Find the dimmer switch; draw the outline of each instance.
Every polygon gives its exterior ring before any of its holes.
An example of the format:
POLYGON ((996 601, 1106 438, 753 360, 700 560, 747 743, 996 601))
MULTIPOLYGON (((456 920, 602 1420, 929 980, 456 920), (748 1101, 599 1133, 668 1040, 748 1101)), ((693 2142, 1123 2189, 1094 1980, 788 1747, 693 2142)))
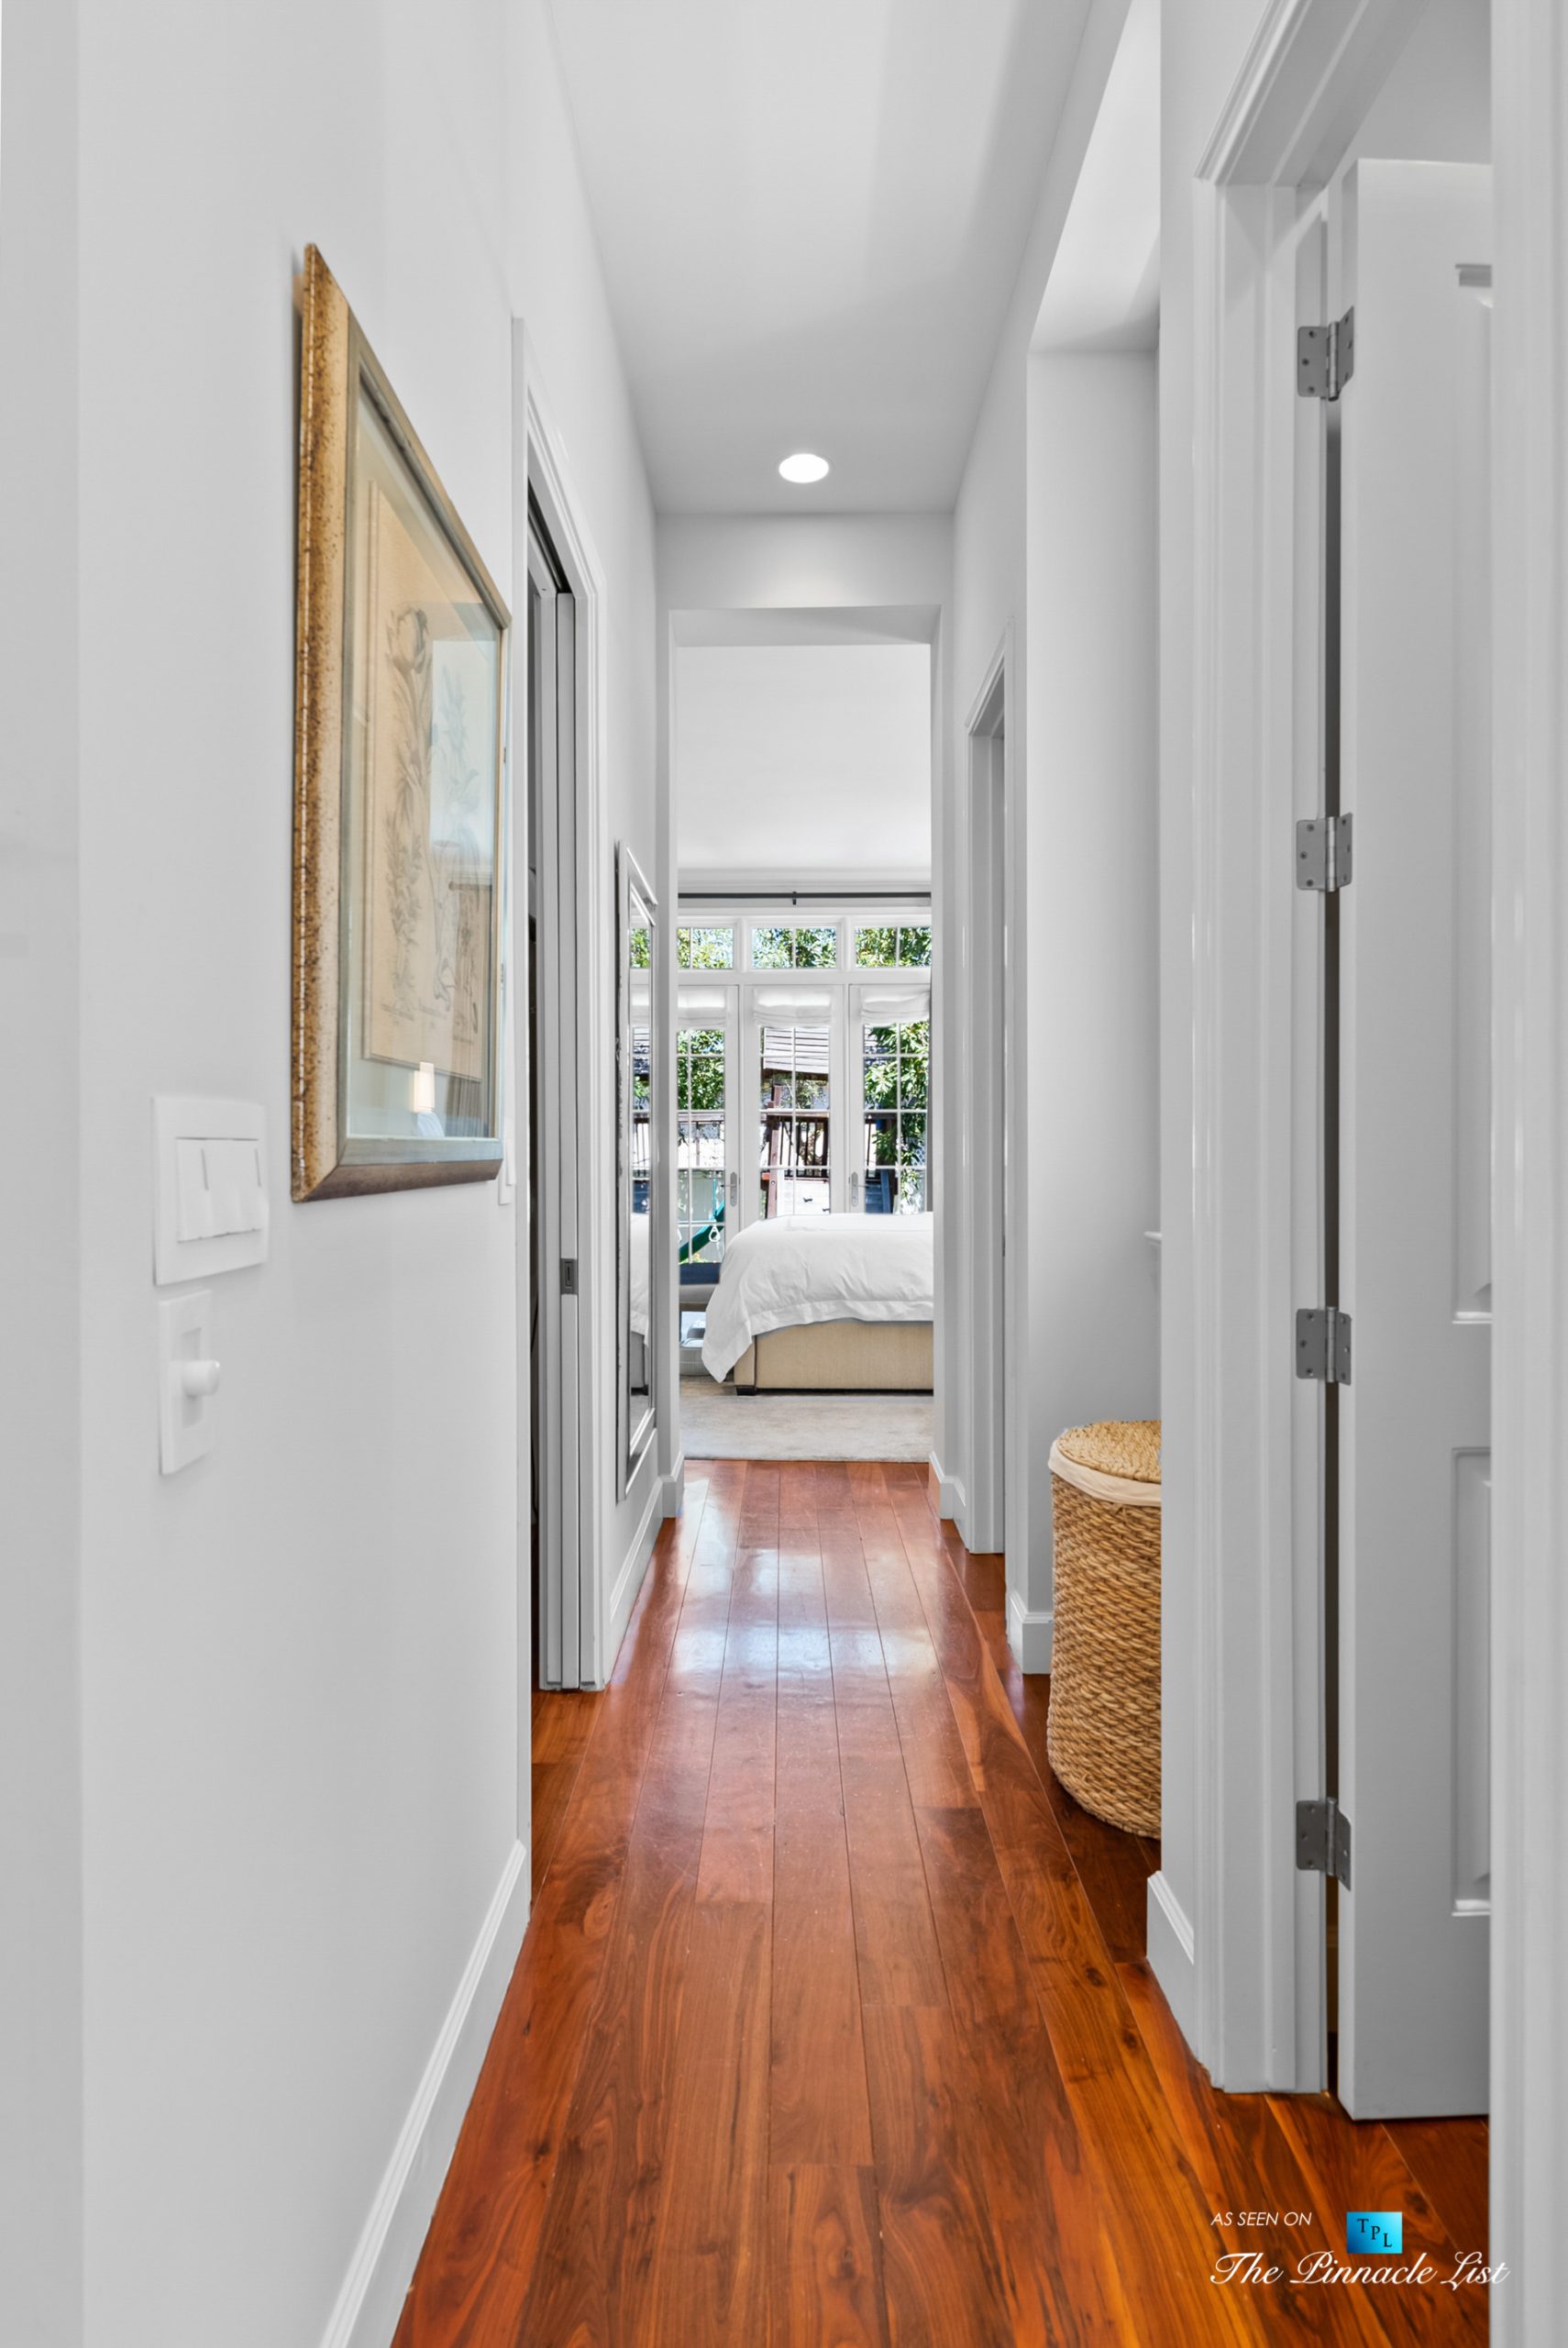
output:
POLYGON ((214 1350, 213 1291, 202 1290, 164 1301, 159 1305, 160 1404, 160 1466, 163 1475, 174 1474, 214 1449, 216 1431, 215 1398, 222 1370, 214 1350))

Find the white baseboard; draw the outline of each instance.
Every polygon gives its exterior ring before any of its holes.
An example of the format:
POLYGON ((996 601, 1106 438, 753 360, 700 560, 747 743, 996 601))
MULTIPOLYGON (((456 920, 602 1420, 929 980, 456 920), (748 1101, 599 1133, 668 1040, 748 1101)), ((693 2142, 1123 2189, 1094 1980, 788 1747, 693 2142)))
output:
POLYGON ((1147 1888, 1147 1960, 1187 2043, 1195 2052, 1196 1991, 1195 1938, 1192 1925, 1162 1869, 1150 1877, 1147 1888))
POLYGON ((940 1519, 955 1523, 962 1536, 967 1516, 967 1502, 964 1486, 960 1479, 945 1473, 934 1450, 928 1456, 928 1469, 936 1480, 938 1490, 938 1514, 940 1519))
POLYGON ((1026 1609, 1018 1591, 1008 1592, 1008 1633, 1010 1646, 1025 1674, 1048 1674, 1051 1668, 1054 1626, 1054 1610, 1033 1611, 1026 1609))
POLYGON ((515 1843, 397 2141, 323 2338, 322 2348, 384 2348, 392 2337, 522 1944, 528 1916, 530 1875, 525 1847, 515 1843))
POLYGON ((670 1472, 663 1480, 662 1518, 667 1521, 679 1514, 684 1500, 686 1468, 685 1456, 683 1450, 678 1456, 670 1472))
MULTIPOLYGON (((657 1528, 669 1512, 666 1505, 668 1487, 671 1479, 657 1477, 650 1479, 648 1500, 624 1558, 612 1586, 604 1657, 604 1684, 607 1685, 638 1592, 657 1536, 657 1528)), ((679 1475, 685 1475, 683 1459, 679 1475)))

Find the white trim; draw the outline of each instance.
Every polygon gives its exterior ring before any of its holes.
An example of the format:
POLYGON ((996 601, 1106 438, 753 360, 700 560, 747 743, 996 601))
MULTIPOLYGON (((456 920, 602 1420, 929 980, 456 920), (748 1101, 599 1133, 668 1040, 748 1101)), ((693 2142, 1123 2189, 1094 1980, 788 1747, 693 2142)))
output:
POLYGON ((1215 184, 1319 185, 1325 182, 1426 5, 1426 0, 1270 0, 1198 167, 1197 180, 1215 184))
MULTIPOLYGON (((677 1479, 655 1476, 650 1481, 647 1497, 635 1534, 612 1584, 607 1602, 608 1635, 605 1645, 606 1662, 602 1676, 583 1685, 602 1688, 607 1683, 656 1543, 659 1525, 677 1510, 668 1504, 670 1486, 677 1479)), ((684 1474, 684 1457, 682 1454, 681 1479, 684 1474)))
POLYGON ((959 765, 958 842, 960 865, 943 951, 952 965, 942 980, 953 1004, 954 1069, 948 1075, 966 1146, 950 1153, 961 1193, 949 1206, 958 1218, 963 1283, 955 1303, 958 1407, 949 1413, 949 1432, 957 1447, 956 1482, 966 1495, 961 1531, 968 1547, 1008 1554, 1010 1580, 1027 1580, 1028 1553, 1017 1415, 1020 1315, 1004 1311, 1003 1247, 1012 1249, 1008 1268, 1013 1296, 1024 1294, 1022 1225, 1016 1191, 1022 1120, 1022 949, 1021 824, 1014 759, 1016 669, 1013 626, 1008 621, 965 718, 959 765), (1005 926, 1011 955, 997 986, 979 962, 979 943, 992 918, 990 858, 977 854, 977 843, 1000 849, 1005 926), (999 1067, 999 1041, 1004 1037, 1011 1065, 999 1067), (1014 1146, 999 1129, 1005 1105, 1014 1146), (1000 1167, 1000 1184, 981 1177, 1000 1167))
POLYGON ((1189 2042, 1195 2037, 1197 1981, 1194 1928, 1177 1899, 1163 1869, 1148 1879, 1146 1906, 1146 1944, 1148 1962, 1183 2034, 1189 2042))
POLYGON ((1315 755, 1294 700, 1298 637, 1310 594, 1298 567, 1303 449, 1293 374, 1276 357, 1293 350, 1303 241, 1312 229, 1301 186, 1327 174, 1415 21, 1413 0, 1272 0, 1206 151, 1195 199, 1195 652, 1190 892, 1193 955, 1191 1290, 1166 1285, 1167 1358, 1189 1345, 1188 1418, 1172 1430, 1190 1449, 1193 1512, 1181 1545, 1192 1560, 1191 1604, 1180 1621, 1166 1608, 1166 1699, 1193 1705, 1193 1784, 1165 1786, 1167 1816, 1192 1801, 1195 1971, 1191 2042, 1219 2087, 1311 2091, 1323 2081, 1321 1885, 1294 1868, 1293 1802, 1320 1787, 1321 1726, 1316 1595, 1319 1545, 1317 1395, 1294 1379, 1287 1335, 1297 1293, 1316 1265, 1314 968, 1284 849, 1315 755))
POLYGON ((661 1479, 660 1514, 662 1519, 667 1521, 679 1515, 684 1504, 687 1463, 683 1447, 678 1454, 672 1470, 661 1479))
POLYGON ((1496 295, 1494 325, 1495 648, 1494 1013, 1495 1109, 1492 1692, 1491 2255, 1511 2270, 1490 2298, 1496 2348, 1554 2339, 1562 2332, 1561 2234, 1568 2197, 1568 2020, 1561 1991, 1568 1957, 1568 1594, 1562 1570, 1568 1545, 1568 971, 1562 912, 1568 883, 1568 189, 1562 169, 1562 127, 1568 105, 1568 29, 1559 0, 1493 0, 1493 126, 1496 295))
POLYGON ((492 1899, 397 2140, 322 2340, 322 2348, 383 2348, 393 2334, 523 1941, 529 1909, 529 1855, 521 1842, 513 1845, 492 1899))
POLYGON ((928 1473, 935 1481, 937 1488, 937 1512, 940 1520, 953 1523, 967 1546, 971 1546, 964 1532, 968 1516, 967 1499, 960 1478, 946 1474, 934 1449, 928 1456, 928 1473))
MULTIPOLYGON (((540 504, 557 555, 567 570, 577 606, 577 696, 576 1014, 578 1036, 604 1037, 613 907, 613 879, 604 851, 609 743, 609 693, 604 647, 605 573, 585 524, 560 434, 525 323, 513 328, 514 370, 521 386, 516 527, 525 550, 529 489, 540 504)), ((576 1657, 563 1657, 562 1685, 602 1685, 614 1656, 606 1635, 613 1611, 602 1567, 609 1467, 617 1448, 612 1382, 600 1374, 602 1361, 614 1359, 613 1251, 605 1247, 608 1201, 613 1194, 613 1058, 592 1049, 583 1057, 584 1077, 578 1096, 579 1150, 577 1195, 561 1202, 576 1228, 562 1227, 562 1253, 576 1256, 579 1267, 574 1390, 580 1432, 577 1546, 580 1598, 576 1657)), ((521 1567, 529 1571, 526 1443, 523 1444, 519 1512, 521 1567)), ((526 1716, 528 1680, 524 1678, 522 1702, 526 1716)))
POLYGON ((1023 1673, 1048 1675, 1051 1669, 1054 1632, 1054 1610, 1030 1611, 1025 1605, 1021 1592, 1010 1589, 1008 1594, 1007 1623, 1010 1646, 1023 1673))

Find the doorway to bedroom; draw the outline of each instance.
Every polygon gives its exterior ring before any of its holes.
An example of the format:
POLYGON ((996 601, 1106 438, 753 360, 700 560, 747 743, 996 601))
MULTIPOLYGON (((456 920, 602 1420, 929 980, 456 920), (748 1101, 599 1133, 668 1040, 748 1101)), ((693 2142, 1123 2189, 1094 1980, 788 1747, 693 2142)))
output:
POLYGON ((679 647, 675 682, 674 775, 679 894, 676 936, 675 1201, 682 1446, 688 1457, 928 1460, 933 1447, 936 1163, 933 1101, 940 1054, 933 1024, 931 880, 931 652, 926 643, 799 643, 679 647))

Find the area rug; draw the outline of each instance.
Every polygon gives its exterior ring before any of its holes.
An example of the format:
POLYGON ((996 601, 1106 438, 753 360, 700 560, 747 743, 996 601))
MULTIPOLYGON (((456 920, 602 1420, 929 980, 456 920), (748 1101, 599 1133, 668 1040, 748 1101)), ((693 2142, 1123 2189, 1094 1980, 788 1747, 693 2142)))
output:
POLYGON ((933 1441, 933 1403, 928 1395, 852 1393, 736 1395, 734 1390, 704 1379, 680 1380, 681 1434, 688 1459, 927 1461, 933 1441))

